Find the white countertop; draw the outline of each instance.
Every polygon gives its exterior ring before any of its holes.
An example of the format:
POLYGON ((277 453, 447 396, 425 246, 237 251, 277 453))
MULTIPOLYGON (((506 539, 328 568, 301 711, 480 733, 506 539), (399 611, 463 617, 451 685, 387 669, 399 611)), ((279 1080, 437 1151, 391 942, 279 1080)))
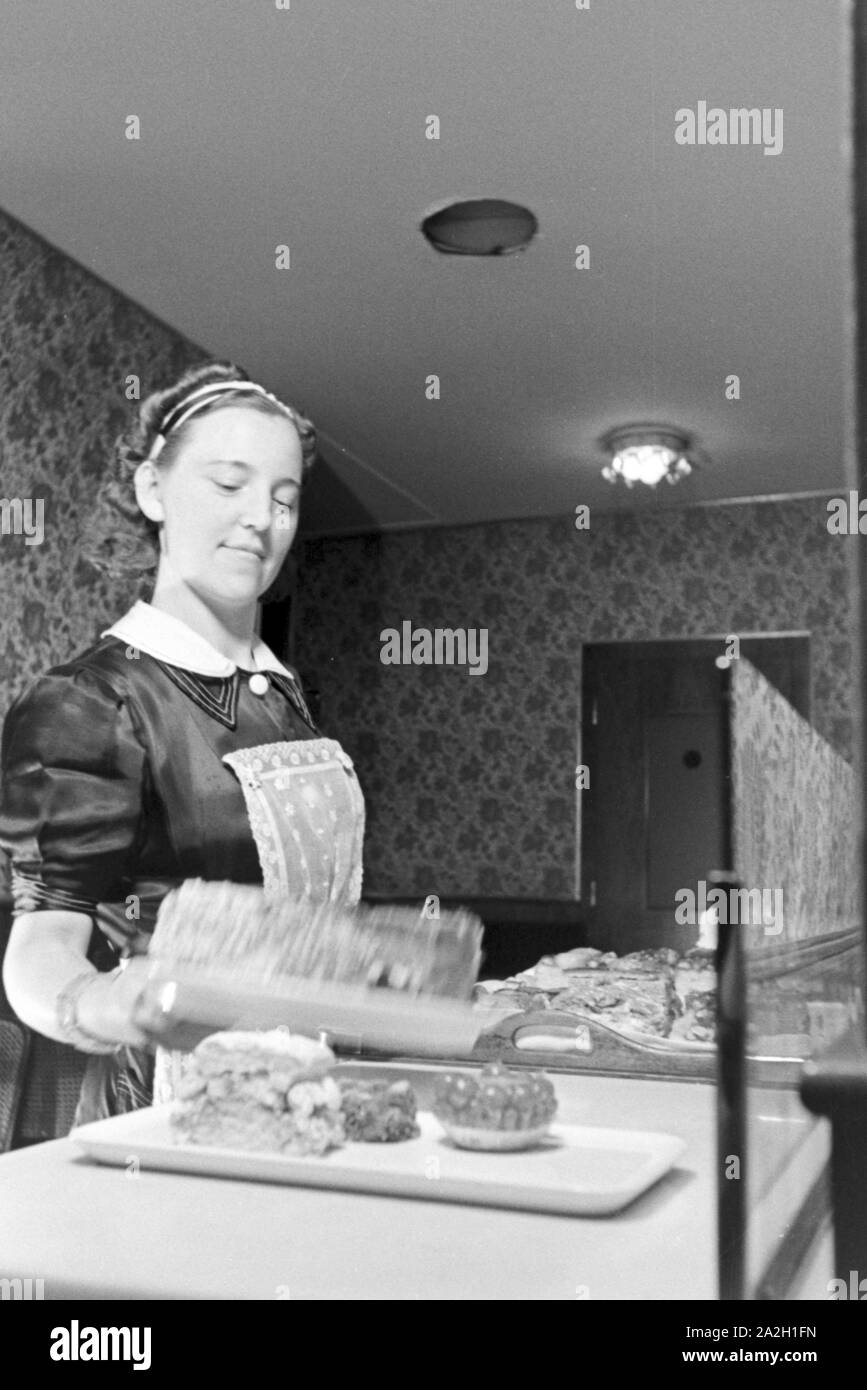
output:
POLYGON ((561 1121, 608 1128, 643 1129, 679 1135, 688 1147, 674 1170, 619 1215, 593 1218, 558 1216, 142 1170, 136 1175, 86 1160, 68 1139, 0 1156, 0 1276, 43 1279, 46 1298, 454 1300, 492 1299, 695 1300, 716 1298, 715 1161, 715 1088, 709 1084, 556 1075, 561 1121))

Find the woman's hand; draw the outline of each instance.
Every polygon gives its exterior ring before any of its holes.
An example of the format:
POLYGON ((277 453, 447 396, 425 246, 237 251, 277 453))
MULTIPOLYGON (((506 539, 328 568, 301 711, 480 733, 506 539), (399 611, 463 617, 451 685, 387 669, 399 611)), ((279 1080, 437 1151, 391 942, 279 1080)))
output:
POLYGON ((149 1042, 148 1034, 134 1020, 137 1006, 150 974, 150 967, 146 956, 132 957, 123 969, 106 974, 95 974, 93 980, 78 995, 76 1015, 81 1029, 96 1038, 136 1046, 146 1046, 149 1042))
MULTIPOLYGON (((23 1023, 43 1035, 68 1044, 71 1040, 58 1017, 58 1000, 71 983, 92 970, 86 956, 94 924, 86 914, 59 911, 34 911, 15 918, 3 963, 3 979, 10 1004, 23 1023)), ((142 1045, 148 1041, 143 1031, 133 1023, 134 1008, 148 969, 145 957, 133 958, 121 973, 101 974, 93 970, 92 980, 76 993, 76 1014, 82 1029, 105 1041, 142 1045)))

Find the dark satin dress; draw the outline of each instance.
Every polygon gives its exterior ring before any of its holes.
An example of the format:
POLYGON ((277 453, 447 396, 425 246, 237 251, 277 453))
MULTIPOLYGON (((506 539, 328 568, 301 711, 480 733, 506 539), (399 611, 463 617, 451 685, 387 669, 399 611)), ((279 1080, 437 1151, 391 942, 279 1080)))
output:
MULTIPOLYGON (((94 924, 88 957, 101 971, 116 967, 120 954, 145 954, 161 899, 187 877, 261 884, 263 875, 239 780, 221 758, 242 749, 319 737, 295 676, 267 670, 267 692, 254 694, 245 671, 214 678, 195 674, 129 647, 115 636, 107 636, 85 653, 45 674, 11 708, 3 730, 0 841, 12 860, 15 913, 61 909, 89 914, 94 924)), ((77 1118, 78 1123, 150 1104, 153 1078, 153 1053, 129 1047, 118 1054, 90 1057, 77 1118)))

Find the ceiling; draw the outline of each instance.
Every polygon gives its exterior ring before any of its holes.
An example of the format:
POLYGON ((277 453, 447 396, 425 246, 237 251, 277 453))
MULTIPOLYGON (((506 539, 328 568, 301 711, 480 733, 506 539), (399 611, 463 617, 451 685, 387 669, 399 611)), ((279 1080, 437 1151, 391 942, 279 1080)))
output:
POLYGON ((374 0, 295 0, 283 11, 271 0, 44 0, 5 8, 0 56, 1 202, 8 212, 216 356, 229 356, 315 419, 327 465, 309 491, 305 529, 322 533, 572 513, 576 505, 669 506, 753 496, 836 490, 843 485, 847 191, 843 144, 846 56, 843 9, 828 0, 595 0, 581 12, 568 0, 374 0), (677 488, 639 496, 605 484, 598 438, 614 425, 649 419, 682 426, 696 436, 706 464, 677 488), (427 212, 450 197, 504 197, 531 207, 541 229, 526 252, 491 260, 437 255, 417 230, 427 212), (783 152, 773 158, 754 146, 681 146, 674 141, 676 109, 707 105, 783 108, 783 152), (725 400, 728 373, 740 375, 741 399, 725 400), (275 269, 275 247, 290 245, 291 269, 275 269), (124 138, 129 114, 141 118, 140 141, 124 138), (590 268, 574 268, 576 245, 590 247, 590 268), (425 139, 425 120, 440 116, 440 141, 425 139), (426 400, 425 380, 440 376, 440 400, 426 400))

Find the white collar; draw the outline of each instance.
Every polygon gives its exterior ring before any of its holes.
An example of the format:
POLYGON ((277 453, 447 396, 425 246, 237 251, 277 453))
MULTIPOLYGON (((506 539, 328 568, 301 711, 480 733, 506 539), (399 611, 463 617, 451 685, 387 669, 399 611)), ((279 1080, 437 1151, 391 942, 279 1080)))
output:
MULTIPOLYGON (((233 675, 238 668, 234 663, 216 650, 210 643, 181 620, 140 600, 117 622, 102 633, 103 637, 112 636, 159 660, 193 673, 210 677, 225 677, 233 675)), ((257 670, 270 670, 290 675, 286 668, 258 637, 253 643, 252 656, 257 670)))

